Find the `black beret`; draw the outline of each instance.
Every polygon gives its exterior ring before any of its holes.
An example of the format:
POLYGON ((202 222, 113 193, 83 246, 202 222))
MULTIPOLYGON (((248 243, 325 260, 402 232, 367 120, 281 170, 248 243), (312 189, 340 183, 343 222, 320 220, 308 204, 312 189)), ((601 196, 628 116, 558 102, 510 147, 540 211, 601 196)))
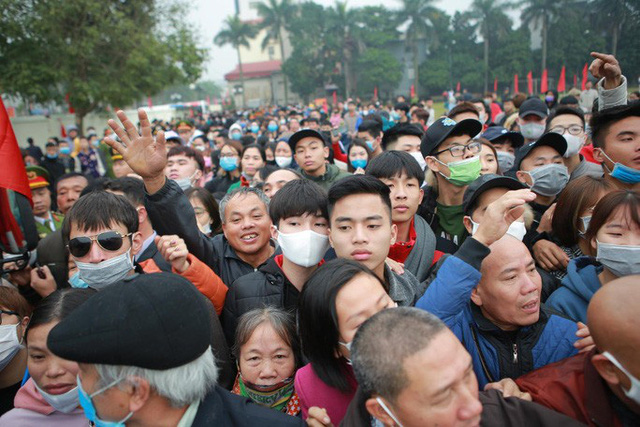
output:
POLYGON ((95 295, 64 319, 50 331, 47 342, 49 349, 59 357, 81 363, 133 366, 147 369, 164 370, 182 366, 198 358, 209 348, 211 340, 211 305, 192 283, 178 275, 170 273, 156 273, 131 276, 106 288, 95 295))

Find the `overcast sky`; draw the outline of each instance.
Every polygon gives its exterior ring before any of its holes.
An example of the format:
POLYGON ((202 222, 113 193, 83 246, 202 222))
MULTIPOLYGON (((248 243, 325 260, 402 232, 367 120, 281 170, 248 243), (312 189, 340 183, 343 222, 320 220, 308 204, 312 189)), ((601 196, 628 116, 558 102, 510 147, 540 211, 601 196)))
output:
MULTIPOLYGON (((224 74, 232 70, 237 64, 236 51, 230 46, 219 47, 213 44, 213 38, 222 27, 226 17, 234 13, 234 0, 193 0, 189 3, 194 6, 190 12, 189 19, 193 23, 201 45, 209 49, 209 58, 205 65, 205 69, 202 78, 204 80, 213 80, 222 82, 224 74)), ((456 11, 462 11, 469 7, 473 0, 437 0, 435 5, 451 15, 456 11)), ((400 2, 396 0, 348 0, 348 7, 357 7, 369 5, 379 5, 383 4, 390 8, 400 2)), ((326 5, 335 3, 329 0, 314 0, 315 2, 326 5)), ((249 3, 245 0, 244 3, 249 3)))

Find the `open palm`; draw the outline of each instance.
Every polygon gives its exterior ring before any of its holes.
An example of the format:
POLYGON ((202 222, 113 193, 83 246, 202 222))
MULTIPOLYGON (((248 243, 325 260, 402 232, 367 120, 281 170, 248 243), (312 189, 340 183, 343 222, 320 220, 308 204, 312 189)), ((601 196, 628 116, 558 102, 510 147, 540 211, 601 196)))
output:
POLYGON ((120 110, 116 113, 118 118, 122 124, 122 128, 115 120, 109 120, 108 124, 113 130, 122 142, 118 142, 110 138, 105 138, 105 142, 111 147, 123 156, 124 161, 130 166, 133 171, 144 179, 150 179, 159 177, 164 175, 164 171, 167 161, 167 153, 165 143, 164 134, 161 130, 155 138, 152 134, 151 125, 145 111, 139 108, 138 115, 140 126, 140 133, 129 119, 124 112, 120 110))

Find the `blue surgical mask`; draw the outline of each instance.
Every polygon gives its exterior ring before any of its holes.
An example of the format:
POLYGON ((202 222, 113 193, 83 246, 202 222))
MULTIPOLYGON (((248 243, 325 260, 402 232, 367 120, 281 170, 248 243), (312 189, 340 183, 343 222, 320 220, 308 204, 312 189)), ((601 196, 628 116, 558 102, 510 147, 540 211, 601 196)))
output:
POLYGON ((367 146, 372 153, 374 150, 374 148, 373 141, 369 140, 367 140, 366 143, 367 146))
POLYGON ((367 163, 367 159, 355 159, 350 161, 352 166, 356 169, 360 168, 364 169, 366 167, 367 163))
POLYGON ((50 159, 54 159, 58 158, 58 154, 56 153, 54 154, 46 154, 46 157, 50 159))
POLYGON ((278 126, 275 124, 269 124, 268 127, 268 131, 271 132, 276 132, 278 130, 278 126))
POLYGON ((68 281, 72 288, 87 288, 88 284, 81 279, 79 273, 79 271, 76 271, 76 272, 68 281))
POLYGON ((640 170, 637 170, 622 164, 618 162, 614 162, 604 151, 601 151, 606 158, 614 164, 613 170, 609 169, 605 163, 605 167, 610 174, 611 177, 616 179, 621 182, 629 184, 635 184, 640 183, 640 170))
POLYGON ((231 138, 234 140, 240 140, 242 138, 242 134, 239 132, 234 132, 231 134, 231 138))
POLYGON ((92 401, 92 398, 116 385, 121 380, 118 380, 96 391, 90 395, 83 389, 79 376, 78 375, 77 380, 79 398, 79 402, 82 407, 87 418, 94 423, 95 427, 124 427, 126 422, 130 419, 134 412, 130 412, 123 420, 117 422, 101 420, 98 416, 92 401))
POLYGON ((256 125, 252 125, 251 127, 251 131, 252 133, 256 133, 256 135, 259 131, 259 127, 256 125))
POLYGON ((59 150, 61 154, 69 155, 71 152, 71 151, 70 147, 61 147, 59 150))
POLYGON ((236 169, 238 165, 237 166, 238 161, 237 157, 221 157, 220 160, 220 167, 224 170, 228 172, 230 172, 236 169))

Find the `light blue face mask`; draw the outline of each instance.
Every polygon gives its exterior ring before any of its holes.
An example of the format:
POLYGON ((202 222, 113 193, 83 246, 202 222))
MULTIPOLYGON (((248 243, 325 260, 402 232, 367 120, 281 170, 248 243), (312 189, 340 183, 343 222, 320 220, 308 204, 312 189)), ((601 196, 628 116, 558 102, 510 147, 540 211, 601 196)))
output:
POLYGON ((635 184, 640 183, 640 170, 637 170, 622 164, 618 162, 614 162, 604 151, 601 151, 604 156, 610 161, 615 164, 613 170, 609 169, 605 163, 604 166, 610 174, 611 177, 616 179, 621 182, 629 184, 635 184))
POLYGON ((238 165, 238 161, 237 157, 221 157, 220 160, 220 167, 224 170, 228 172, 230 172, 236 169, 238 165))
POLYGON ((350 161, 352 166, 356 169, 360 168, 364 169, 366 167, 367 163, 367 159, 355 159, 350 161))
POLYGON ((81 279, 79 273, 79 271, 76 271, 76 272, 68 281, 72 288, 87 288, 88 284, 81 279))
POLYGON ((79 402, 82 407, 87 418, 94 423, 95 427, 124 427, 126 422, 130 419, 134 412, 130 412, 123 420, 117 422, 101 420, 98 416, 92 401, 92 398, 102 393, 117 384, 121 380, 118 380, 96 391, 90 395, 83 389, 79 376, 78 375, 77 380, 79 398, 79 402))
POLYGON ((374 148, 373 141, 367 140, 366 143, 367 146, 372 153, 374 150, 374 148))
POLYGON ((268 131, 272 132, 276 132, 278 130, 278 126, 275 124, 269 124, 268 127, 268 131))
POLYGON ((231 134, 231 138, 234 140, 240 140, 242 138, 242 134, 239 132, 232 132, 231 134))

